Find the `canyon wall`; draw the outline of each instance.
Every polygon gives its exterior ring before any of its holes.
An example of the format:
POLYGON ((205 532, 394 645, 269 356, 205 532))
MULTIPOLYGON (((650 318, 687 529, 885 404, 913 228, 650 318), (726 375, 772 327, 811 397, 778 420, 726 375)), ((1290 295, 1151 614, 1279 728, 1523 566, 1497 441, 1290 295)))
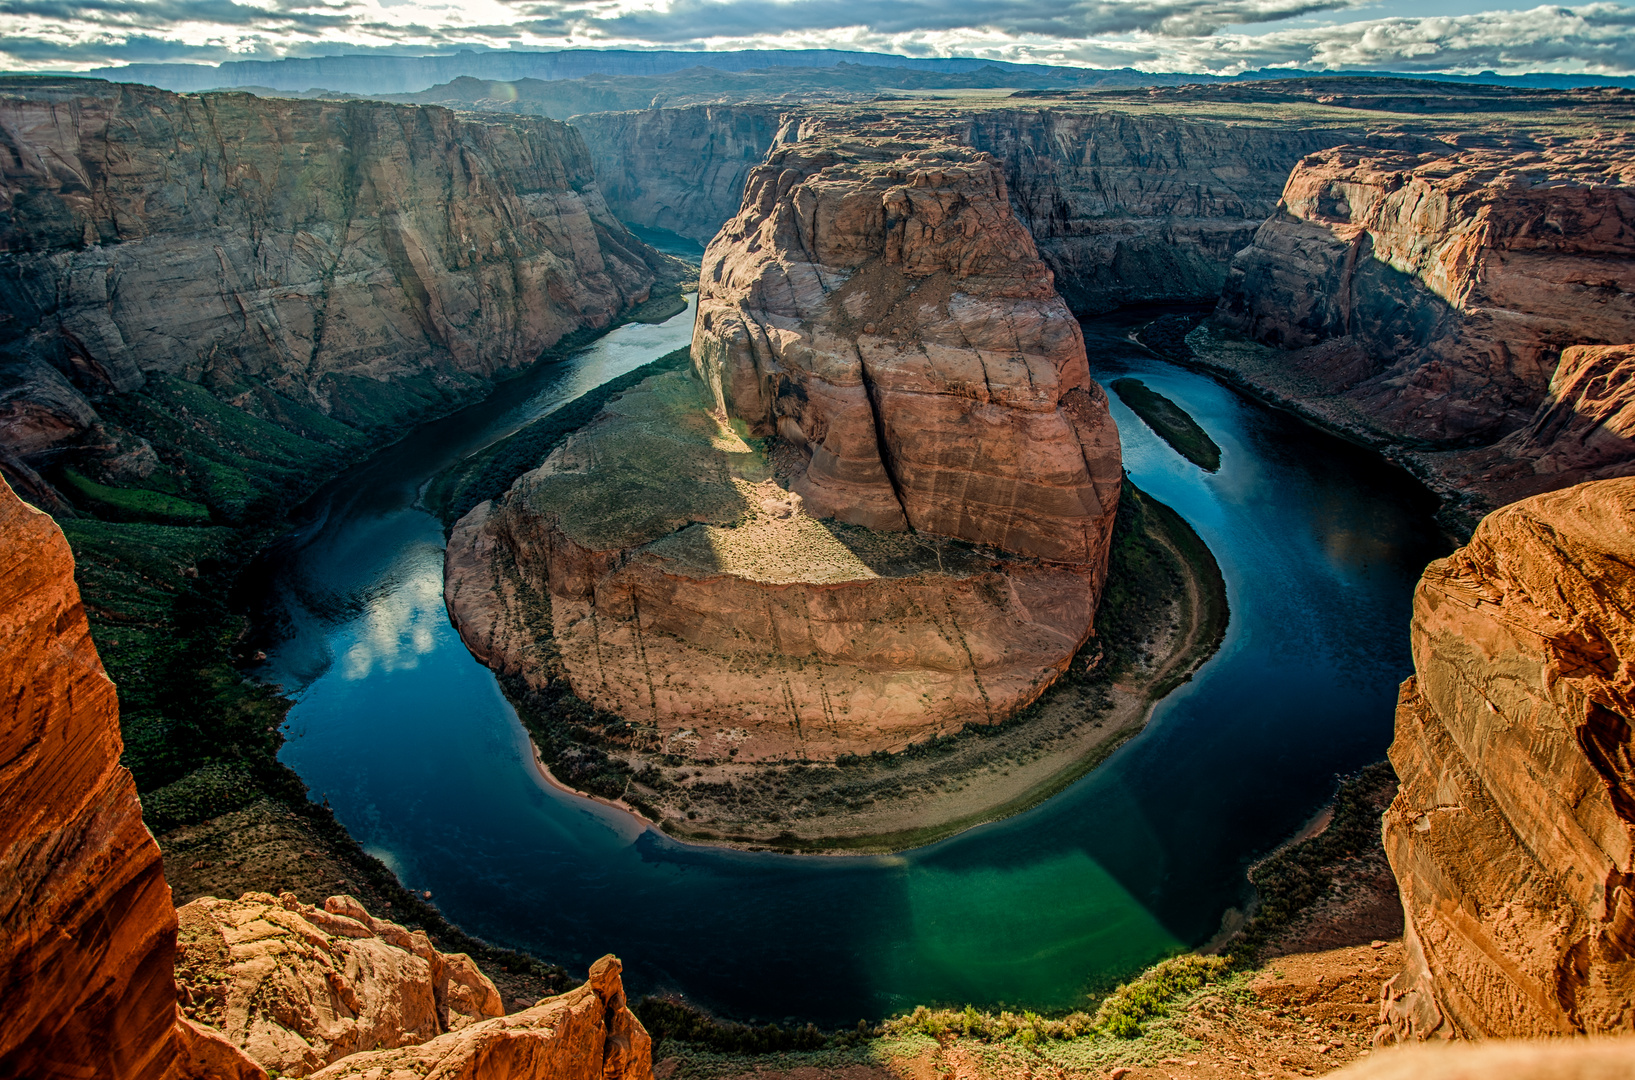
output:
POLYGON ((1294 351, 1287 364, 1314 382, 1314 395, 1343 398, 1366 424, 1388 436, 1447 446, 1487 445, 1532 423, 1559 426, 1538 412, 1560 409, 1582 386, 1552 383, 1564 348, 1635 343, 1635 196, 1627 148, 1614 136, 1544 142, 1470 138, 1470 149, 1450 145, 1416 154, 1345 146, 1307 157, 1290 175, 1279 206, 1236 259, 1216 314, 1222 322, 1260 342, 1294 351))
POLYGON ((1012 205, 1054 273, 1058 290, 1075 312, 1098 313, 1131 303, 1214 300, 1219 295, 1233 259, 1277 206, 1286 176, 1304 155, 1363 133, 1339 131, 1333 123, 1223 123, 1066 104, 1061 106, 973 111, 949 124, 950 135, 972 148, 993 154, 1002 162, 1012 205))
POLYGON ((1407 967, 1385 989, 1383 1039, 1517 1037, 1628 1032, 1635 1021, 1635 742, 1629 718, 1635 715, 1635 576, 1635 478, 1580 485, 1513 504, 1486 517, 1467 546, 1430 566, 1415 593, 1412 638, 1416 674, 1402 688, 1390 756, 1402 785, 1385 817, 1384 840, 1407 915, 1407 967))
POLYGON ((1089 633, 1101 587, 1121 476, 1119 445, 1104 394, 1090 378, 1081 333, 1010 205, 1002 171, 991 157, 951 144, 805 136, 751 172, 740 212, 705 253, 691 372, 657 376, 614 401, 495 505, 483 504, 455 526, 448 550, 446 594, 454 621, 477 656, 538 686, 563 675, 584 701, 657 726, 669 752, 747 760, 898 749, 929 734, 1005 717, 1035 698, 1059 675, 1089 633))
POLYGON ((595 182, 590 156, 576 130, 547 119, 458 116, 440 108, 253 98, 242 94, 179 96, 151 88, 72 79, 12 78, 0 82, 0 360, 7 389, 0 399, 0 451, 14 464, 41 464, 55 450, 120 442, 98 423, 97 401, 170 379, 203 385, 234 406, 303 428, 291 415, 357 419, 340 405, 360 396, 377 424, 403 407, 384 386, 412 378, 456 389, 531 363, 549 346, 576 330, 604 327, 676 273, 670 262, 633 238, 608 211, 595 182))
POLYGON ((134 783, 118 760, 122 749, 115 692, 99 661, 73 579, 74 562, 65 538, 48 516, 26 505, 0 479, 0 998, 7 1004, 0 1028, 0 1077, 266 1077, 225 1040, 178 1015, 172 969, 178 925, 157 846, 143 824, 134 783))
POLYGON ((668 230, 707 245, 722 225, 738 212, 748 172, 763 161, 780 129, 780 107, 772 105, 698 105, 690 107, 578 115, 569 121, 583 136, 606 202, 619 219, 668 230))

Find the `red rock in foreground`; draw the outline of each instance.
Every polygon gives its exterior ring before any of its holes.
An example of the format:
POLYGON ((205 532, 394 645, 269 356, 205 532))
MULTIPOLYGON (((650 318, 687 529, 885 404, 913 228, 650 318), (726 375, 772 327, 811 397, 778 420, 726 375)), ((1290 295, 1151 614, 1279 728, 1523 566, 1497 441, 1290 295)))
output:
POLYGON ((651 1038, 627 1006, 620 976, 621 963, 607 955, 591 966, 589 982, 572 991, 540 1001, 533 1008, 473 1025, 416 1046, 355 1054, 313 1074, 314 1080, 340 1080, 355 1077, 361 1080, 539 1080, 652 1080, 651 1038))
POLYGON ((1635 1019, 1635 668, 1635 478, 1585 484, 1514 504, 1486 517, 1467 546, 1429 567, 1416 592, 1412 632, 1416 674, 1403 685, 1390 757, 1401 779, 1400 792, 1385 817, 1384 839, 1407 913, 1407 968, 1385 988, 1382 1038, 1483 1038, 1628 1032, 1635 1019))
POLYGON ((49 517, 27 506, 0 480, 0 999, 6 1006, 0 1029, 0 1076, 96 1078, 266 1076, 226 1041, 178 1016, 172 970, 177 923, 157 846, 145 826, 130 773, 118 764, 122 749, 115 692, 95 651, 73 577, 74 561, 65 538, 49 517))

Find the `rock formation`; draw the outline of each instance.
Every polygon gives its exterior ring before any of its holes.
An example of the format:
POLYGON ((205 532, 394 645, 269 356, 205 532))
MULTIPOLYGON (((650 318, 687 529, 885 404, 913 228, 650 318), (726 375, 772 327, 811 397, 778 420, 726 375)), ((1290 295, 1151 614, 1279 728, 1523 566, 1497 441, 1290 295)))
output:
POLYGON ((1505 144, 1409 153, 1343 147, 1306 157, 1290 175, 1279 207, 1235 260, 1217 314, 1223 322, 1264 343, 1300 351, 1287 362, 1320 382, 1323 394, 1344 396, 1369 425, 1389 435, 1443 445, 1486 445, 1533 422, 1566 347, 1578 345, 1620 345, 1635 340, 1635 198, 1625 186, 1635 175, 1625 148, 1587 138, 1554 148, 1505 144))
POLYGON ((73 580, 74 561, 66 541, 51 519, 23 503, 0 481, 0 843, 0 1000, 5 1001, 5 1022, 0 1025, 0 1075, 23 1077, 266 1077, 225 1040, 178 1015, 172 969, 177 923, 157 846, 145 828, 131 775, 118 764, 122 746, 115 693, 99 662, 73 580))
POLYGON ((543 1000, 529 1010, 471 1025, 416 1046, 354 1054, 312 1075, 317 1080, 341 1080, 352 1076, 365 1080, 420 1080, 425 1077, 479 1080, 533 1080, 542 1076, 570 1080, 652 1080, 651 1039, 637 1018, 628 1010, 620 977, 621 965, 617 959, 608 955, 591 966, 589 982, 573 991, 543 1000))
POLYGON ((742 210, 707 251, 693 351, 695 373, 660 376, 625 395, 515 486, 501 506, 483 505, 457 525, 449 545, 446 593, 453 618, 475 653, 493 665, 543 683, 558 662, 579 697, 632 719, 655 722, 672 752, 755 760, 898 748, 928 734, 1005 717, 1048 687, 1089 633, 1105 569, 1120 476, 1119 446, 1103 392, 1089 377, 1081 334, 1009 204, 1002 174, 992 158, 940 142, 915 149, 808 138, 752 172, 742 210), (539 624, 549 618, 556 656, 539 649, 539 624))
POLYGON ((1467 546, 1429 567, 1416 592, 1412 632, 1416 674, 1402 688, 1390 757, 1403 783, 1385 819, 1385 842, 1407 913, 1407 967, 1385 988, 1385 1038, 1508 1037, 1628 1032, 1635 1021, 1635 744, 1629 718, 1635 715, 1635 573, 1635 478, 1584 484, 1510 505, 1485 519, 1467 546))
POLYGON ((0 1076, 40 1080, 92 1076, 119 1080, 268 1080, 260 1062, 294 1077, 339 1060, 321 1075, 457 1075, 475 1080, 552 1076, 568 1080, 651 1080, 650 1039, 625 1002, 616 958, 598 960, 586 986, 506 1018, 498 992, 466 955, 438 953, 424 933, 371 917, 351 896, 330 897, 322 909, 260 893, 232 901, 207 898, 174 910, 157 846, 144 826, 131 775, 117 763, 122 750, 115 694, 90 639, 67 542, 50 518, 21 502, 0 480, 0 775, 0 994, 7 1010, 0 1028, 0 1076))
MULTIPOLYGON (((98 416, 93 402, 167 376, 204 385, 247 412, 275 411, 333 414, 344 401, 414 375, 458 386, 526 365, 570 331, 606 326, 673 270, 609 214, 595 183, 589 156, 575 129, 540 118, 476 118, 432 107, 261 99, 242 94, 180 96, 140 86, 54 78, 0 80, 0 126, 8 135, 0 160, 0 366, 9 389, 0 405, 0 452, 26 463, 85 441, 98 416)), ((383 390, 369 407, 388 417, 404 406, 383 390)))
POLYGON ((951 130, 964 145, 993 154, 1002 162, 1012 206, 1037 243, 1041 258, 1054 270, 1057 288, 1076 312, 1097 313, 1131 303, 1212 300, 1219 296, 1234 255, 1248 244, 1277 205, 1285 177, 1303 156, 1363 133, 1336 129, 1334 121, 1299 124, 1268 117, 1258 122, 1226 123, 1131 109, 1124 103, 1100 94, 1094 99, 1045 107, 974 110, 957 119, 951 130))
POLYGON ((602 112, 572 117, 570 124, 581 133, 595 167, 595 174, 609 206, 620 219, 666 229, 707 245, 722 225, 738 212, 748 172, 763 162, 780 130, 780 107, 771 105, 697 105, 688 107, 621 112, 602 112))
POLYGON ((176 971, 184 1014, 221 1031, 257 1063, 284 1076, 303 1076, 358 1051, 413 1045, 505 1013, 498 990, 466 955, 438 953, 424 933, 371 917, 352 896, 331 896, 321 909, 302 904, 293 896, 250 893, 235 901, 204 897, 179 909, 180 934, 176 971))

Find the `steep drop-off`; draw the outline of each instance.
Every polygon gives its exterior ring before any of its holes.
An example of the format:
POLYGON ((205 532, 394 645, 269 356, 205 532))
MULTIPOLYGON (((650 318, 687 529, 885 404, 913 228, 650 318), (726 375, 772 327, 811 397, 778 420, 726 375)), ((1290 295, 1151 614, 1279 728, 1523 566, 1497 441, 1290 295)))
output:
POLYGON ((5 1001, 5 1023, 0 1025, 0 1075, 11 1077, 265 1077, 264 1073, 219 1036, 179 1016, 172 971, 178 925, 157 846, 145 828, 131 775, 118 764, 121 747, 114 687, 101 668, 73 579, 73 559, 63 535, 47 516, 24 503, 0 479, 0 1000, 5 1001))
POLYGON ((538 358, 542 350, 575 331, 605 327, 675 272, 609 215, 578 132, 557 122, 533 118, 473 118, 430 107, 260 99, 240 94, 180 96, 144 87, 83 80, 13 78, 0 85, 0 310, 0 358, 9 388, 0 404, 0 450, 11 473, 38 487, 34 469, 71 457, 109 483, 143 485, 167 451, 162 426, 101 403, 138 391, 185 396, 195 384, 234 409, 319 443, 345 443, 352 428, 386 426, 538 358))
POLYGON ((1407 966, 1385 989, 1384 1038, 1506 1037, 1627 1032, 1635 1018, 1635 743, 1629 719, 1635 712, 1630 664, 1635 652, 1635 478, 1588 483, 1526 500, 1489 515, 1465 548, 1430 566, 1416 591, 1412 632, 1416 674, 1403 685, 1390 757, 1403 784, 1385 819, 1385 842, 1407 914, 1407 966))
POLYGON ((654 723, 665 746, 699 758, 817 756, 899 747, 930 734, 1009 715, 1056 679, 1089 632, 1105 568, 1120 476, 1118 442, 1102 391, 1088 376, 1081 333, 1009 205, 1002 174, 991 158, 942 142, 903 147, 807 139, 752 172, 742 209, 706 252, 691 374, 660 375, 608 405, 601 417, 518 482, 501 504, 480 506, 456 526, 448 554, 448 606, 467 642, 489 663, 543 685, 558 661, 579 697, 631 719, 654 723), (546 618, 554 638, 548 651, 537 644, 546 618))
POLYGON ((707 245, 722 225, 738 212, 748 172, 764 160, 780 130, 780 107, 772 105, 698 105, 688 107, 622 112, 604 112, 572 117, 570 123, 583 137, 608 206, 620 219, 669 230, 707 245))

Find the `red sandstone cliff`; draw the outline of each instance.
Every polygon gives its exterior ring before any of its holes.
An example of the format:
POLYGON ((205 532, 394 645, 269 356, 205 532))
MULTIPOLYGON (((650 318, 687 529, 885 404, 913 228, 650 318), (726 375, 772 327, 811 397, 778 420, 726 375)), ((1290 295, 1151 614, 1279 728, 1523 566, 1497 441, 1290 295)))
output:
POLYGON ((163 875, 159 849, 145 828, 131 775, 118 763, 122 749, 115 692, 98 659, 73 580, 73 559, 66 540, 50 518, 26 505, 0 480, 0 1000, 5 1002, 5 1020, 0 1025, 0 1077, 264 1077, 264 1073, 223 1039, 178 1016, 172 970, 178 922, 163 875))
POLYGON ((1635 695, 1635 478, 1586 484, 1529 499, 1489 515, 1467 546, 1429 567, 1416 593, 1412 631, 1416 675, 1403 685, 1391 758, 1403 782, 1385 819, 1385 841, 1407 914, 1408 967, 1385 988, 1386 1038, 1499 1037, 1628 1032, 1635 1021, 1635 695))
POLYGON ((168 377, 206 386, 230 405, 304 431, 283 414, 307 410, 353 422, 342 403, 362 396, 371 423, 413 407, 385 385, 417 377, 453 389, 534 362, 543 350, 574 330, 603 328, 675 269, 625 230, 604 205, 585 146, 573 127, 541 118, 458 115, 442 108, 255 98, 245 94, 178 95, 147 87, 89 80, 28 78, 0 80, 0 268, 0 346, 0 455, 26 461, 98 441, 96 401, 168 377))
POLYGON ((912 528, 1089 569, 1099 584, 1120 476, 1119 447, 1104 395, 1089 377, 1082 336, 1026 230, 1012 213, 1002 170, 990 156, 939 142, 908 150, 893 141, 818 137, 778 151, 750 176, 739 216, 725 226, 705 255, 693 360, 723 414, 744 420, 755 434, 780 436, 808 457, 793 484, 813 514, 876 528, 912 528))
POLYGON ((1316 382, 1318 395, 1344 396, 1368 425, 1392 436, 1459 445, 1486 444, 1538 420, 1565 348, 1578 345, 1621 345, 1635 340, 1635 204, 1627 149, 1615 141, 1588 139, 1548 148, 1522 144, 1410 153, 1343 147, 1304 158, 1289 177, 1278 209, 1235 260, 1217 314, 1222 321, 1267 344, 1298 351, 1286 363, 1316 382))

